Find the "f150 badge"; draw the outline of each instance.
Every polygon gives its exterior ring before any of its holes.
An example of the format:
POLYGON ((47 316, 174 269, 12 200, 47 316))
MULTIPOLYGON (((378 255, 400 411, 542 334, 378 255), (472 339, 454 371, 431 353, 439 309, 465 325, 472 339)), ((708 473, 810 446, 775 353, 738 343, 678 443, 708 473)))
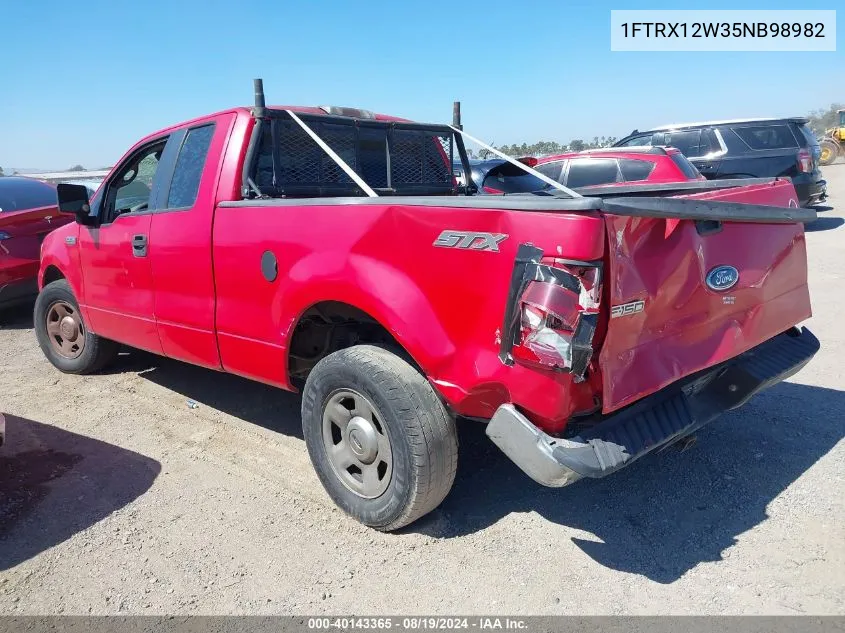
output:
POLYGON ((636 301, 630 302, 623 304, 612 306, 611 311, 611 318, 615 318, 635 314, 643 311, 645 304, 643 300, 638 300, 636 301))
POLYGON ((736 285, 739 279, 739 275, 738 271, 734 266, 722 265, 713 268, 707 274, 705 281, 707 286, 711 289, 718 292, 726 291, 736 285))
POLYGON ((432 246, 439 247, 478 250, 482 251, 499 252, 498 245, 509 236, 506 234, 496 234, 480 232, 445 230, 437 237, 432 246))

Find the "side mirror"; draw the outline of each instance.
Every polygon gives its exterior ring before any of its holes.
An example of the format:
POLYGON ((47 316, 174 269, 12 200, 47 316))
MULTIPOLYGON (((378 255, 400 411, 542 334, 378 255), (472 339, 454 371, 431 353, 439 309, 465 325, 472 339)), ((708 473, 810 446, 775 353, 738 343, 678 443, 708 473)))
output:
POLYGON ((97 217, 90 214, 91 210, 89 200, 89 190, 83 185, 61 183, 57 185, 58 203, 58 208, 60 213, 73 214, 79 224, 90 226, 96 225, 97 217))

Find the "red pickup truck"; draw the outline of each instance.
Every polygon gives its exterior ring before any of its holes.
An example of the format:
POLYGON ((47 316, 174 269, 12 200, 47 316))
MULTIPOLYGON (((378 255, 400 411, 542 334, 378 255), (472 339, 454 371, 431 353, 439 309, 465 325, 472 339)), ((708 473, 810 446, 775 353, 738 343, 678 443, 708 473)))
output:
POLYGON ((62 372, 93 373, 115 357, 119 343, 302 393, 302 425, 310 457, 327 492, 340 507, 365 524, 385 531, 400 528, 439 506, 454 481, 457 457, 456 416, 487 422, 486 433, 524 472, 543 485, 562 486, 583 477, 604 477, 659 447, 676 442, 804 366, 820 347, 810 331, 795 326, 810 316, 803 223, 816 213, 799 208, 789 180, 696 181, 632 187, 600 187, 584 197, 559 185, 539 192, 497 196, 475 195, 477 187, 454 179, 453 157, 470 173, 460 125, 421 124, 347 108, 264 107, 263 91, 254 108, 236 108, 161 130, 138 142, 117 164, 94 198, 75 185, 59 185, 59 207, 78 220, 50 234, 43 245, 34 325, 46 357, 62 372))

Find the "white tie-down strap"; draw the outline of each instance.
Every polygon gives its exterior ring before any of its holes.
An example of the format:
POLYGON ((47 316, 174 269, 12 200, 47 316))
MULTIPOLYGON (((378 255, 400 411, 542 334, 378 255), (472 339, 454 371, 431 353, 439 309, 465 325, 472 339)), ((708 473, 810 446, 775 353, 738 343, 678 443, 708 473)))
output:
POLYGON ((285 110, 291 117, 343 170, 369 197, 378 197, 378 194, 328 145, 314 132, 291 110, 285 110))
POLYGON ((453 126, 449 126, 454 132, 458 133, 501 158, 514 165, 526 172, 538 178, 544 182, 574 198, 581 198, 582 196, 576 192, 566 187, 536 170, 508 156, 489 145, 461 130, 453 126))

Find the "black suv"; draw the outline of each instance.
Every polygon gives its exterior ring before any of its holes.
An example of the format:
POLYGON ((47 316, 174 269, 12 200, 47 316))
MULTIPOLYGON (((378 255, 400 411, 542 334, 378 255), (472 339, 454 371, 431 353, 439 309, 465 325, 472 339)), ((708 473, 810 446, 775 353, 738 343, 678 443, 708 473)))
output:
POLYGON ((646 131, 636 130, 616 143, 615 147, 659 145, 676 147, 709 179, 760 177, 791 177, 802 207, 823 201, 826 197, 826 184, 818 167, 820 152, 819 142, 807 127, 808 119, 800 117, 776 119, 751 119, 707 122, 664 126, 646 131))

